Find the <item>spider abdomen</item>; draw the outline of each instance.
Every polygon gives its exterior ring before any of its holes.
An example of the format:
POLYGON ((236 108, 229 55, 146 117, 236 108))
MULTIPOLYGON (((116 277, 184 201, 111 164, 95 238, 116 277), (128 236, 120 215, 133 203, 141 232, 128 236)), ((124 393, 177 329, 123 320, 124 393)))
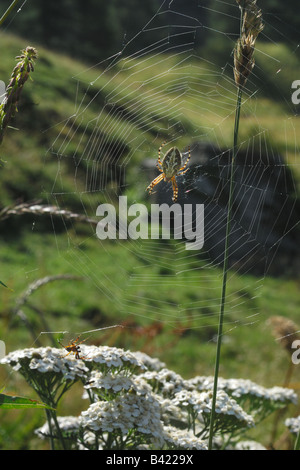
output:
POLYGON ((176 175, 180 169, 182 165, 182 158, 181 153, 177 147, 173 147, 168 150, 163 158, 162 163, 162 167, 164 175, 165 175, 164 180, 168 181, 176 175))
POLYGON ((171 182, 173 190, 173 202, 177 202, 178 194, 178 186, 176 180, 176 176, 185 174, 188 171, 187 164, 191 156, 189 146, 189 154, 187 159, 183 165, 182 155, 177 147, 173 147, 168 150, 165 155, 161 162, 161 149, 165 143, 161 145, 158 151, 157 167, 160 173, 150 184, 146 189, 150 195, 153 189, 160 181, 171 182))

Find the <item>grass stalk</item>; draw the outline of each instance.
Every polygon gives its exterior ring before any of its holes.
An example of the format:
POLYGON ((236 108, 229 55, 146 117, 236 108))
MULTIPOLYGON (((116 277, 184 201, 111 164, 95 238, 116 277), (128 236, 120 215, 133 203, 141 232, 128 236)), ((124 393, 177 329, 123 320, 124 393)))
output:
POLYGON ((299 430, 297 435, 295 443, 294 450, 300 450, 300 430, 299 430))
POLYGON ((19 1, 20 0, 13 0, 11 4, 7 9, 0 19, 0 25, 2 24, 9 15, 11 12, 16 6, 19 1))
POLYGON ((229 243, 231 227, 232 211, 232 206, 234 190, 234 174, 237 151, 238 134, 241 108, 242 94, 241 86, 238 90, 234 131, 234 143, 230 167, 230 180, 228 204, 225 241, 224 256, 223 270, 222 289, 220 307, 216 354, 212 403, 212 409, 210 422, 209 439, 209 451, 212 447, 213 432, 215 417, 215 412, 218 382, 220 363, 222 338, 223 332, 224 314, 226 299, 226 293, 229 255, 229 243))
POLYGON ((225 309, 229 254, 229 244, 231 228, 234 187, 234 177, 237 152, 239 126, 241 110, 243 89, 252 70, 255 63, 253 57, 256 39, 258 35, 263 29, 263 24, 261 18, 261 11, 256 4, 256 0, 236 0, 240 10, 240 35, 237 41, 234 53, 234 77, 237 88, 237 95, 233 139, 233 149, 231 155, 229 185, 229 192, 227 214, 224 254, 221 297, 218 330, 215 364, 211 414, 209 432, 208 449, 212 451, 212 444, 214 433, 214 428, 216 408, 216 403, 219 373, 221 356, 221 350, 225 309))

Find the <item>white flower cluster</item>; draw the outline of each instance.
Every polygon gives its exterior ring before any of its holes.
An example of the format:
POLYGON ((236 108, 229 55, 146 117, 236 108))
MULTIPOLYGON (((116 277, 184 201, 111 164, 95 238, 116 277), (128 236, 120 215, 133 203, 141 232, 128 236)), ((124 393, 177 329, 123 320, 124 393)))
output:
MULTIPOLYGON (((70 416, 65 416, 63 417, 57 417, 58 423, 61 430, 65 432, 73 433, 77 433, 79 428, 80 424, 78 417, 70 416)), ((51 436, 51 433, 49 428, 49 424, 47 421, 43 426, 35 430, 35 432, 39 437, 44 438, 51 436)), ((53 419, 51 420, 52 426, 52 433, 54 427, 55 429, 55 425, 53 419)))
POLYGON ((285 424, 291 433, 296 434, 300 431, 300 416, 298 416, 298 417, 286 419, 285 424))
MULTIPOLYGON (((91 448, 96 448, 102 451, 101 445, 97 444, 95 433, 88 431, 82 434, 80 431, 80 421, 79 417, 71 416, 66 416, 62 417, 58 416, 57 421, 61 432, 67 438, 70 445, 70 449, 79 450, 85 450, 91 448)), ((51 431, 49 427, 49 422, 47 422, 42 426, 34 431, 37 436, 42 439, 54 438, 58 438, 56 427, 53 419, 51 419, 51 431)))
MULTIPOLYGON (((262 450, 268 450, 263 445, 255 441, 249 440, 245 441, 242 441, 237 443, 235 447, 235 450, 251 450, 255 451, 262 450)), ((226 449, 229 450, 231 449, 226 449)))
POLYGON ((164 426, 164 439, 169 445, 173 446, 177 449, 183 450, 208 450, 207 442, 200 439, 194 436, 192 432, 187 431, 178 429, 172 426, 164 426))
POLYGON ((280 402, 297 404, 298 400, 298 397, 294 390, 282 387, 276 386, 273 387, 268 389, 267 390, 267 395, 268 399, 276 402, 280 402))
MULTIPOLYGON (((9 365, 22 373, 27 381, 43 396, 45 391, 46 403, 56 403, 77 379, 81 378, 87 395, 93 402, 78 418, 72 417, 58 418, 59 428, 67 437, 75 448, 92 448, 110 445, 112 439, 117 446, 129 441, 138 445, 154 445, 191 450, 207 450, 205 442, 195 435, 207 438, 212 406, 213 377, 203 377, 199 376, 186 381, 178 374, 166 368, 165 364, 140 352, 133 353, 119 348, 99 346, 80 345, 80 360, 73 354, 66 355, 66 350, 47 347, 22 349, 12 352, 3 358, 0 363, 9 365)), ((261 404, 272 411, 282 404, 297 403, 297 395, 293 390, 280 387, 267 388, 260 386, 249 380, 219 378, 216 401, 214 430, 222 435, 255 425, 254 420, 242 407, 251 401, 253 405, 251 409, 256 416, 261 404)), ((57 427, 46 424, 36 432, 41 436, 51 436, 60 440, 64 437, 58 432, 55 436, 57 427)), ((286 424, 292 433, 300 430, 300 417, 287 420, 286 424)), ((240 442, 240 449, 256 448, 253 443, 240 442)))
POLYGON ((127 393, 126 395, 118 396, 112 401, 107 402, 103 401, 98 401, 90 405, 89 408, 81 413, 80 420, 82 427, 95 432, 99 431, 104 432, 111 432, 118 431, 125 435, 130 431, 135 430, 138 432, 149 435, 157 441, 163 443, 163 431, 162 424, 160 420, 160 407, 155 398, 151 395, 137 395, 134 393, 127 393))
MULTIPOLYGON (((183 390, 176 393, 174 399, 172 400, 174 404, 187 407, 187 406, 192 405, 193 409, 198 413, 199 417, 204 414, 208 414, 210 415, 212 407, 212 391, 204 392, 183 390)), ((217 393, 215 410, 216 414, 226 416, 233 416, 239 421, 243 422, 246 426, 250 427, 254 425, 254 422, 252 416, 248 415, 238 404, 235 400, 230 397, 225 391, 221 390, 217 393)))
POLYGON ((94 362, 96 364, 103 365, 107 368, 133 368, 138 367, 142 369, 146 369, 146 367, 141 360, 136 357, 132 352, 124 350, 120 348, 105 346, 81 345, 82 356, 85 360, 94 362))
POLYGON ((96 370, 91 372, 88 383, 83 387, 86 389, 102 389, 109 390, 115 393, 117 393, 123 390, 128 391, 133 390, 142 395, 144 395, 151 392, 151 388, 144 379, 139 376, 134 375, 129 377, 125 376, 120 373, 116 374, 112 373, 103 373, 100 371, 96 370))
POLYGON ((74 380, 85 377, 89 370, 88 369, 81 360, 76 360, 74 356, 69 356, 65 357, 64 352, 60 349, 48 347, 41 347, 39 348, 28 348, 11 352, 0 361, 3 364, 8 364, 12 366, 14 370, 19 370, 23 368, 45 374, 46 373, 53 373, 60 374, 67 380, 74 380))
POLYGON ((174 402, 171 398, 164 398, 156 394, 157 401, 160 403, 161 409, 161 418, 165 424, 170 424, 170 422, 175 420, 178 423, 182 423, 182 426, 185 426, 188 421, 188 414, 186 410, 178 406, 174 402))
POLYGON ((158 371, 166 367, 165 363, 160 361, 159 359, 150 357, 150 356, 143 352, 139 351, 136 351, 132 353, 140 363, 144 364, 144 365, 147 369, 148 370, 153 370, 158 371))
MULTIPOLYGON (((265 388, 247 379, 225 379, 220 377, 218 380, 218 388, 226 391, 230 395, 236 398, 242 397, 246 395, 250 395, 267 400, 277 402, 292 403, 296 404, 298 398, 296 393, 291 389, 280 387, 265 388)), ((207 377, 197 376, 186 381, 189 388, 194 388, 200 391, 207 390, 211 390, 213 387, 214 377, 207 377)))
POLYGON ((146 380, 157 383, 157 387, 154 386, 153 389, 158 388, 161 394, 169 396, 183 389, 185 382, 183 378, 178 374, 173 371, 166 368, 164 368, 158 371, 147 371, 140 375, 146 380))

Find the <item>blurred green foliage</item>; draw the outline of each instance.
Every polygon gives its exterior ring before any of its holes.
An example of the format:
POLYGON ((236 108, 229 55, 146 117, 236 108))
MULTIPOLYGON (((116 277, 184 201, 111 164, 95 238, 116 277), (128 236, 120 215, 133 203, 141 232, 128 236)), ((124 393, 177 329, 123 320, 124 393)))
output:
MULTIPOLYGON (((160 0, 149 0, 142 2, 138 0, 84 0, 62 0, 58 2, 42 2, 38 0, 32 0, 22 4, 20 13, 15 12, 6 20, 5 24, 12 31, 52 48, 87 61, 98 61, 120 52, 126 44, 130 53, 130 41, 137 35, 140 50, 148 45, 174 34, 174 46, 181 41, 180 35, 176 38, 177 33, 190 31, 197 47, 202 49, 207 48, 217 35, 222 36, 222 41, 218 43, 223 48, 234 42, 239 26, 239 11, 235 0, 224 2, 217 0, 176 0, 172 2, 160 0)), ((263 11, 265 27, 261 40, 267 40, 285 42, 290 46, 298 44, 299 34, 300 11, 296 0, 265 0, 257 1, 263 11)), ((5 10, 10 4, 11 0, 2 0, 1 9, 5 10)), ((219 48, 208 48, 218 55, 219 48)))

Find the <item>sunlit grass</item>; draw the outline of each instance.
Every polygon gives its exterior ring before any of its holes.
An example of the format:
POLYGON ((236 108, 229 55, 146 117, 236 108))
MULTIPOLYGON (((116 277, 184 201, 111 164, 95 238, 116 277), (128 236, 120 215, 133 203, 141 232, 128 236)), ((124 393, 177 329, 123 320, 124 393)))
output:
MULTIPOLYGON (((0 247, 2 278, 14 291, 1 289, 2 318, 0 324, 1 338, 6 339, 8 350, 31 345, 44 328, 38 313, 27 306, 24 311, 36 329, 34 338, 19 319, 11 325, 11 312, 18 298, 32 282, 44 276, 68 273, 80 276, 81 280, 60 281, 42 288, 33 294, 31 300, 34 306, 46 313, 49 327, 56 330, 80 331, 123 321, 128 326, 120 333, 112 332, 110 336, 100 334, 92 337, 91 342, 106 341, 132 350, 143 348, 165 361, 167 366, 189 378, 192 374, 212 375, 222 270, 192 256, 184 257, 176 244, 170 242, 154 251, 152 247, 148 258, 149 242, 99 242, 87 227, 58 226, 49 222, 48 233, 38 217, 19 217, 9 227, 14 237, 3 238, 0 247)), ((17 118, 19 131, 10 130, 2 149, 2 159, 7 161, 2 169, 1 201, 5 206, 21 195, 25 200, 52 196, 53 182, 58 176, 64 185, 60 202, 79 208, 93 208, 103 195, 87 193, 85 185, 78 176, 74 192, 74 163, 70 156, 87 144, 91 133, 82 133, 98 119, 104 99, 134 111, 134 118, 152 125, 139 129, 125 119, 102 112, 107 124, 102 129, 106 136, 119 140, 129 148, 128 169, 133 172, 144 157, 157 157, 153 139, 169 122, 165 110, 171 106, 173 120, 179 117, 187 133, 178 139, 178 146, 182 148, 193 140, 209 140, 225 148, 231 148, 235 101, 233 83, 224 72, 196 57, 187 57, 188 66, 177 57, 146 57, 142 60, 122 61, 113 69, 104 73, 99 68, 87 66, 39 47, 39 63, 33 77, 34 82, 27 87, 25 109, 17 118), (72 115, 91 82, 85 105, 99 92, 98 98, 88 106, 83 115, 77 136, 67 147, 56 146, 55 150, 63 150, 64 159, 49 150, 60 132, 63 140, 68 134, 72 120, 66 125, 66 120, 72 115), (135 103, 146 105, 141 109, 135 109, 135 103), (113 137, 108 135, 113 127, 113 137), (82 147, 77 146, 80 139, 82 147)), ((291 279, 257 278, 230 272, 228 287, 228 320, 225 324, 223 354, 224 362, 221 366, 221 376, 250 378, 264 385, 281 384, 287 359, 272 337, 265 320, 271 315, 285 315, 298 322, 298 282, 291 279)), ((275 145, 299 177, 298 148, 299 122, 284 102, 275 102, 259 93, 252 96, 250 90, 243 104, 243 126, 240 137, 245 144, 255 134, 259 142, 275 145)), ((14 63, 14 57, 24 45, 21 39, 3 35, 1 39, 3 45, 0 68, 3 79, 14 63)), ((285 93, 291 70, 299 70, 297 62, 285 60, 286 50, 273 48, 268 51, 274 58, 279 50, 280 58, 289 68, 284 80, 278 83, 285 93)), ((24 424, 21 419, 16 423, 20 440, 25 439, 24 424)), ((135 185, 145 186, 141 178, 135 185)), ((49 341, 47 335, 39 340, 49 341)), ((131 186, 133 201, 136 196, 131 186)), ((264 61, 257 65, 264 68, 264 61)))

